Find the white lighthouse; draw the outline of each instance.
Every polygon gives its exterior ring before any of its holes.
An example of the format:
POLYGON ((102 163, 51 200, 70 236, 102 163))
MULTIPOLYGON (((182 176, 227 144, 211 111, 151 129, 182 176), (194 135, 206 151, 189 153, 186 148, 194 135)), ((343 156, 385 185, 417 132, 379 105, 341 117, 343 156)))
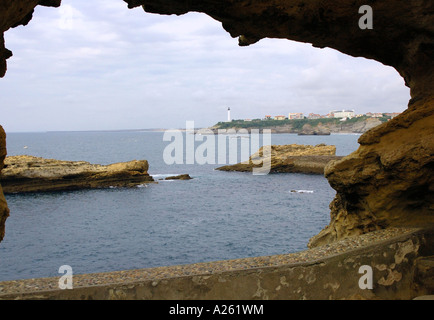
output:
POLYGON ((228 109, 228 120, 226 121, 231 122, 230 108, 229 106, 228 109))

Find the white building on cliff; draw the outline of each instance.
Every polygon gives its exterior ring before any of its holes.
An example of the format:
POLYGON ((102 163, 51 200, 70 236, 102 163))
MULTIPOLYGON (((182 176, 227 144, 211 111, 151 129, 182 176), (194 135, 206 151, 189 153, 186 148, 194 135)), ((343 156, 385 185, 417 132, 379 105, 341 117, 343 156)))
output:
POLYGON ((355 117, 355 111, 353 110, 344 110, 340 111, 336 110, 335 111, 331 111, 330 113, 333 118, 347 118, 351 119, 351 118, 355 117))

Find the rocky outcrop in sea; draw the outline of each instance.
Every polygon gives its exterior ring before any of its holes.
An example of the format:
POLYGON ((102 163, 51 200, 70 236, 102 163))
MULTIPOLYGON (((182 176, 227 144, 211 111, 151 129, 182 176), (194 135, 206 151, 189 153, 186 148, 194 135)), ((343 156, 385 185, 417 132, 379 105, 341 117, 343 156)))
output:
MULTIPOLYGON (((292 145, 271 145, 271 173, 296 173, 319 174, 324 174, 324 168, 330 161, 342 159, 342 157, 336 156, 336 147, 328 145, 322 144, 316 146, 291 144, 292 145)), ((215 170, 228 171, 251 172, 254 168, 258 168, 262 166, 262 164, 258 164, 263 156, 264 149, 262 146, 258 151, 250 157, 248 161, 242 162, 237 164, 220 167, 215 170)))
POLYGON ((52 159, 46 159, 32 156, 23 155, 6 157, 4 161, 4 167, 1 173, 1 182, 4 193, 13 193, 55 191, 113 187, 130 187, 153 181, 155 180, 148 174, 148 162, 145 160, 137 160, 107 165, 92 164, 84 161, 64 161, 52 159))

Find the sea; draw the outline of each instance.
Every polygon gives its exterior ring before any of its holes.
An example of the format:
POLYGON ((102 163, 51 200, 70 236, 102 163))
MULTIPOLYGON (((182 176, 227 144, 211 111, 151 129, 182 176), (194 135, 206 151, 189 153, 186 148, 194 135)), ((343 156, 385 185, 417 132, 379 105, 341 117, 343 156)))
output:
MULTIPOLYGON (((144 184, 131 188, 110 188, 72 191, 5 195, 11 212, 7 220, 5 238, 0 244, 0 281, 59 276, 59 268, 65 265, 70 266, 74 274, 92 273, 175 265, 292 253, 306 250, 309 239, 320 232, 330 221, 329 205, 336 194, 322 175, 284 173, 263 175, 248 173, 218 171, 214 169, 224 164, 217 154, 215 163, 170 163, 167 159, 168 150, 175 140, 175 135, 169 140, 163 131, 136 130, 125 131, 7 133, 7 155, 29 155, 60 160, 83 161, 98 164, 104 164, 145 159, 149 162, 149 173, 158 183, 144 184), (193 180, 159 180, 177 174, 189 174, 193 180)), ((336 146, 338 155, 348 155, 358 148, 358 134, 333 134, 329 136, 300 136, 293 134, 271 134, 271 143, 276 145, 293 144, 317 145, 322 143, 336 146)), ((227 139, 228 153, 235 147, 240 161, 245 160, 241 151, 242 141, 250 142, 250 135, 228 135, 227 139)), ((187 142, 189 132, 182 132, 177 138, 187 142)), ((195 151, 204 143, 199 140, 194 142, 195 151)), ((216 135, 201 139, 217 139, 216 135)))

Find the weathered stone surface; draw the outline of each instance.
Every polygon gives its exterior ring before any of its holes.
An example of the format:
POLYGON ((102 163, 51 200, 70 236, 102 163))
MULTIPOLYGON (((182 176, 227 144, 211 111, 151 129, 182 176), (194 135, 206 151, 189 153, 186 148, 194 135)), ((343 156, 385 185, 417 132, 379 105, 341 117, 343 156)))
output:
MULTIPOLYGON (((270 169, 270 173, 299 173, 320 174, 324 174, 324 168, 330 161, 339 159, 343 157, 335 156, 336 150, 336 146, 329 146, 322 144, 316 146, 291 144, 293 145, 272 145, 270 154, 271 158, 270 169)), ((215 170, 226 171, 250 172, 255 168, 265 167, 262 160, 264 156, 264 149, 262 146, 258 151, 250 157, 248 161, 242 162, 237 164, 219 167, 215 170)))
MULTIPOLYGON (((6 200, 3 193, 2 187, 0 184, 0 240, 1 242, 4 237, 5 233, 5 222, 9 215, 9 208, 8 208, 6 200)), ((0 126, 0 175, 1 173, 3 168, 4 162, 4 160, 7 154, 6 145, 6 134, 2 126, 0 126)))
POLYGON ((138 185, 147 182, 151 182, 155 180, 148 174, 148 163, 146 160, 134 161, 104 165, 91 164, 83 161, 62 161, 29 156, 13 156, 5 158, 5 167, 2 172, 1 180, 3 187, 5 193, 38 192, 110 187, 112 186, 121 187, 129 187, 138 185))
POLYGON ((434 115, 431 108, 434 104, 431 99, 430 101, 415 103, 419 106, 414 111, 408 110, 403 117, 399 117, 384 125, 370 131, 359 139, 361 146, 357 151, 339 161, 330 163, 325 170, 325 174, 331 185, 337 192, 336 197, 331 204, 331 223, 318 235, 311 239, 310 246, 320 245, 350 235, 355 235, 374 230, 391 226, 406 225, 425 225, 434 221, 434 204, 434 115))

